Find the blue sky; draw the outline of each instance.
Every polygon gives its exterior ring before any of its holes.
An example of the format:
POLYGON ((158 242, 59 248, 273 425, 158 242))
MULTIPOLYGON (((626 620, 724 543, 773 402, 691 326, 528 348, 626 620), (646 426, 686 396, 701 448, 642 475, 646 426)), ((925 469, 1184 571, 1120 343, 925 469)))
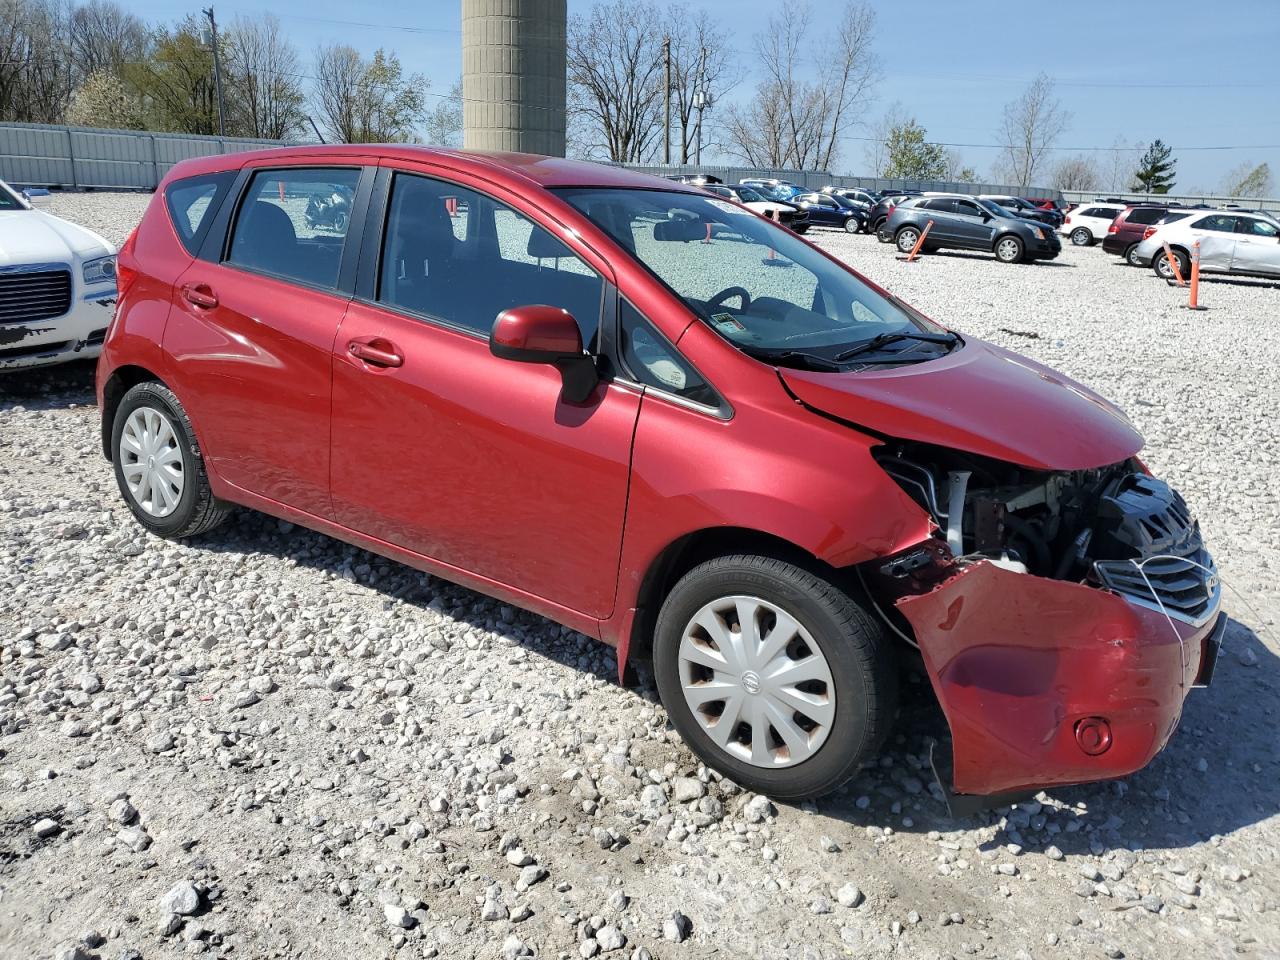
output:
MULTIPOLYGON (((1061 147, 1112 147, 1119 138, 1142 147, 1157 136, 1176 148, 1178 190, 1216 189, 1225 172, 1243 162, 1268 162, 1280 191, 1280 0, 1035 0, 1012 7, 983 0, 873 0, 878 14, 878 51, 885 72, 867 119, 873 120, 895 101, 924 125, 931 140, 963 144, 993 144, 1002 109, 1039 71, 1050 73, 1072 121, 1059 143, 1061 147), (1195 150, 1191 147, 1246 147, 1250 149, 1195 150)), ((283 21, 309 72, 312 52, 320 44, 343 41, 369 53, 380 45, 397 51, 406 69, 428 75, 435 93, 445 93, 461 71, 459 0, 427 0, 418 4, 352 3, 348 0, 275 0, 268 4, 234 0, 214 1, 219 20, 270 11, 283 21)), ((744 79, 731 96, 747 95, 754 83, 749 56, 753 33, 785 5, 773 0, 681 0, 689 9, 704 9, 723 21, 742 60, 744 79)), ((164 0, 124 0, 127 7, 149 21, 174 19, 182 8, 164 0)), ((865 144, 852 140, 843 145, 839 172, 866 173, 865 144)), ((989 171, 997 151, 977 145, 954 148, 983 176, 989 171)), ((569 0, 570 15, 590 8, 588 0, 569 0)), ((832 0, 813 3, 817 23, 832 0)), ((1101 152, 1094 158, 1105 168, 1109 155, 1101 152)))

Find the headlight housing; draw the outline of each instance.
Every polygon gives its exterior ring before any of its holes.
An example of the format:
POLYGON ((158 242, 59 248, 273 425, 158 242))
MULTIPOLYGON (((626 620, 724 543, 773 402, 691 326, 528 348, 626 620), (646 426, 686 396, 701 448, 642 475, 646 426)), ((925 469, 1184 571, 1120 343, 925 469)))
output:
POLYGON ((1034 235, 1035 233, 1036 238, 1041 240, 1045 239, 1045 235, 1043 229, 1039 227, 1032 227, 1034 235))
POLYGON ((108 256, 85 261, 82 268, 83 279, 86 284, 94 284, 110 282, 114 283, 116 279, 116 256, 108 256))

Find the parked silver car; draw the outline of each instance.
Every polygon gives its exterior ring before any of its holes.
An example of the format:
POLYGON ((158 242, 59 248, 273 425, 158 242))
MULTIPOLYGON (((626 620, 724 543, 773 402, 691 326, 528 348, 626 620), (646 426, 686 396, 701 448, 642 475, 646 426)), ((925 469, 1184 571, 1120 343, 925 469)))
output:
POLYGON ((1167 242, 1184 278, 1188 275, 1195 243, 1199 241, 1200 267, 1202 271, 1280 278, 1280 228, 1274 220, 1262 215, 1210 210, 1178 221, 1150 228, 1132 256, 1140 266, 1152 266, 1157 275, 1166 279, 1173 279, 1173 272, 1162 246, 1167 242))

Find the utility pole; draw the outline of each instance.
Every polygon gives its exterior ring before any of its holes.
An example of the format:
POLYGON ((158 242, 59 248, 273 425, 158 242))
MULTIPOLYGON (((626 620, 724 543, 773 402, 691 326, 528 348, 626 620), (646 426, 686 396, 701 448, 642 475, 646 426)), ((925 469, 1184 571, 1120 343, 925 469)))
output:
POLYGON ((707 51, 704 46, 701 50, 699 64, 695 84, 694 105, 697 110, 697 115, 695 139, 695 165, 701 165, 702 123, 704 109, 710 105, 703 83, 707 51))
POLYGON ((209 21, 211 38, 210 43, 213 52, 215 83, 218 106, 218 127, 220 136, 225 136, 225 101, 224 101, 217 28, 214 10, 211 6, 202 11, 209 21))
POLYGON ((665 37, 663 43, 664 71, 664 164, 671 165, 671 143, 670 130, 671 122, 670 109, 671 87, 671 62, 670 37, 665 37))

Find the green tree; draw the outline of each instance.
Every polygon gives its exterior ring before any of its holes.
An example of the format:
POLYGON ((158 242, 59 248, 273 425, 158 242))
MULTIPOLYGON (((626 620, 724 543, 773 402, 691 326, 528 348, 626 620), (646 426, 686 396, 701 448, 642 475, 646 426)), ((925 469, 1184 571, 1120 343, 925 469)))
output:
POLYGON ((884 177, 927 180, 942 179, 947 175, 948 157, 945 148, 937 144, 927 142, 925 138, 926 130, 911 118, 891 126, 886 139, 886 153, 885 164, 879 174, 884 177))
POLYGON ((332 135, 342 143, 408 142, 417 139, 416 127, 425 120, 425 94, 430 82, 417 73, 404 78, 398 57, 379 48, 370 60, 365 60, 354 48, 344 45, 336 45, 318 50, 316 58, 317 76, 313 92, 316 107, 332 135))
POLYGON ((1157 138, 1149 146, 1139 162, 1138 168, 1134 175, 1133 190, 1152 194, 1167 194, 1175 182, 1176 160, 1172 158, 1172 149, 1157 138))
POLYGON ((141 113, 136 99, 116 75, 106 70, 99 70, 90 74, 74 92, 65 116, 66 123, 72 125, 124 129, 140 129, 142 125, 141 113))
POLYGON ((171 28, 159 28, 154 35, 152 53, 146 62, 122 65, 123 78, 142 103, 145 124, 148 129, 165 132, 181 132, 199 134, 216 134, 218 129, 218 107, 214 78, 212 49, 201 40, 201 24, 191 15, 171 28))

